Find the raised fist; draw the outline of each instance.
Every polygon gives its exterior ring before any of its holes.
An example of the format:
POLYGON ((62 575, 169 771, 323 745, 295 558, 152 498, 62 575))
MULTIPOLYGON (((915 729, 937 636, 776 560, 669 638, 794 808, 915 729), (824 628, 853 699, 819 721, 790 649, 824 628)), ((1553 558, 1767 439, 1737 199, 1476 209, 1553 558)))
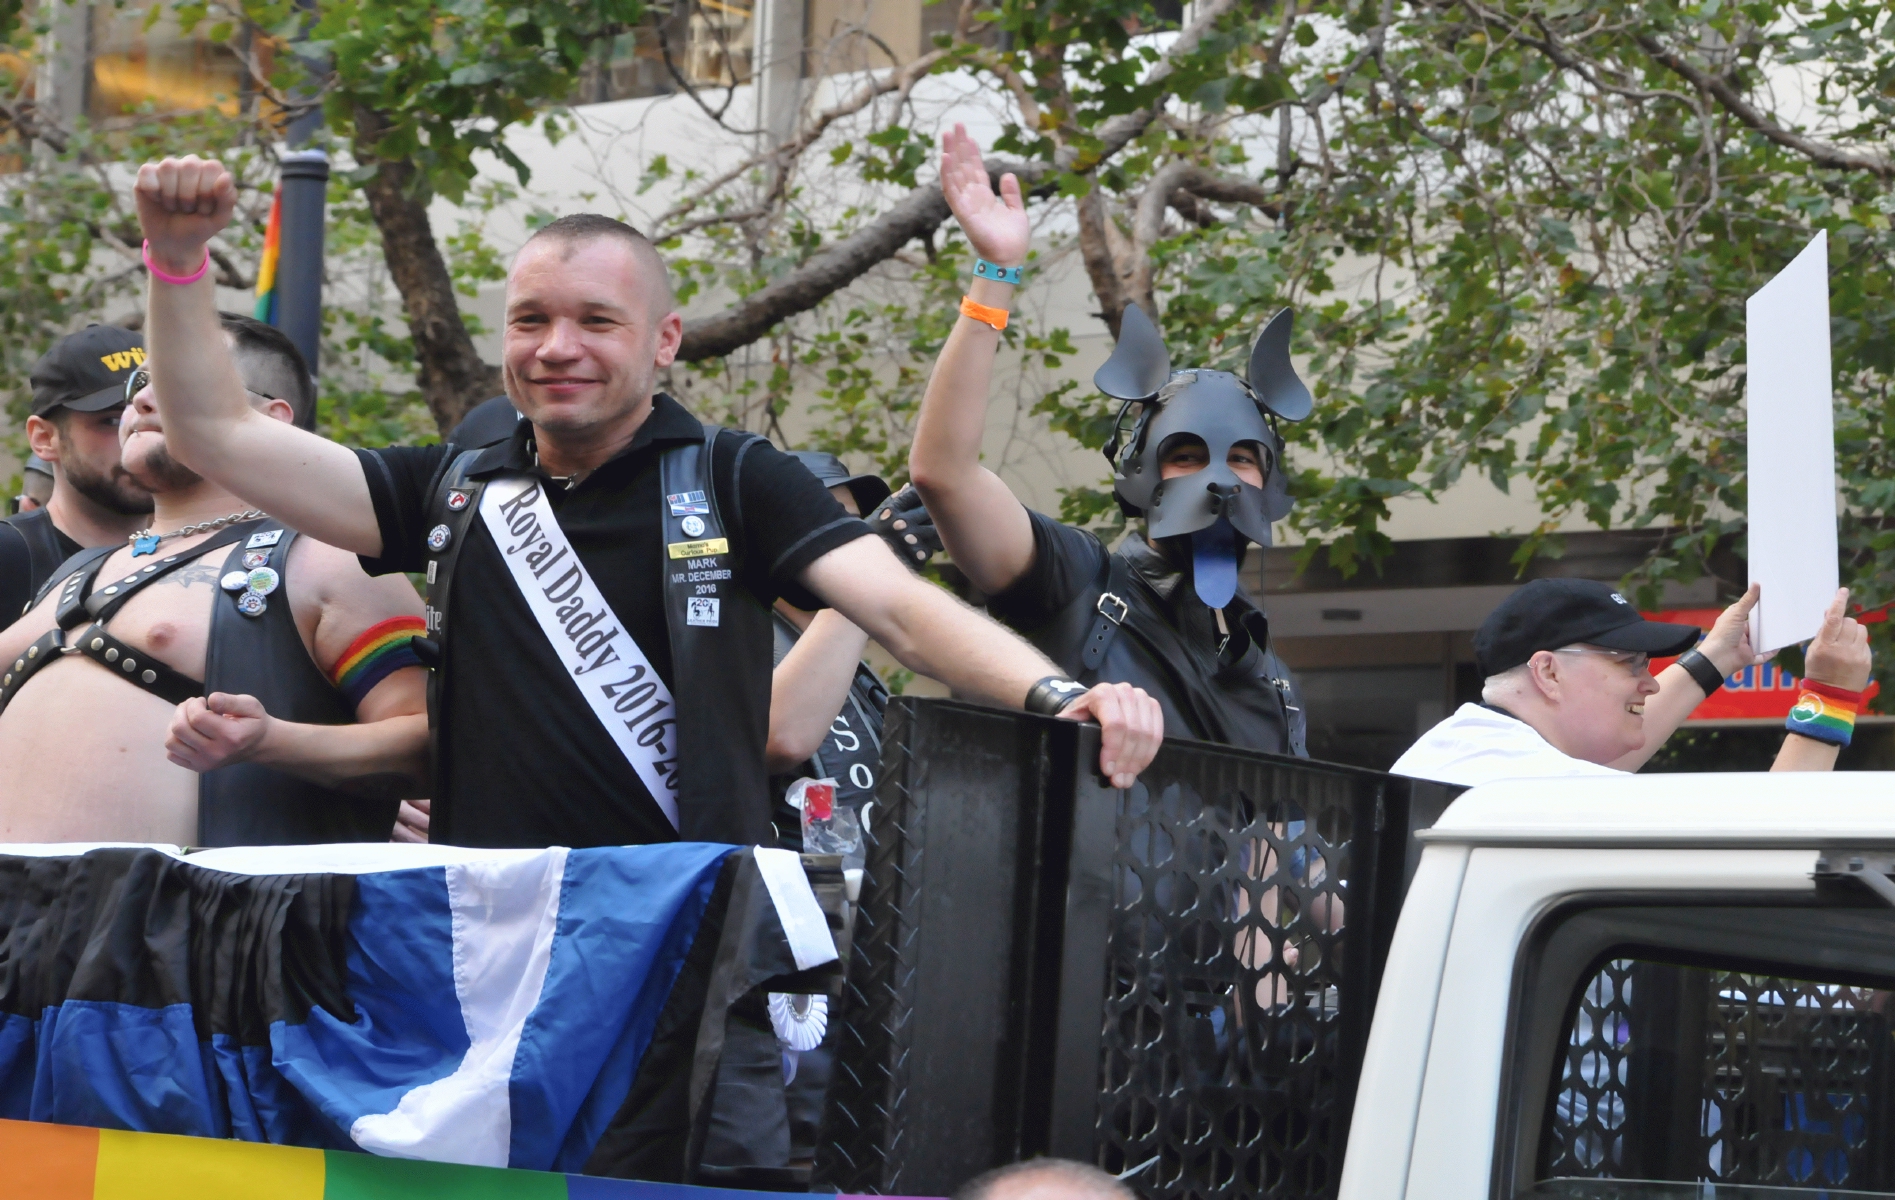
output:
POLYGON ((236 186, 233 177, 220 162, 191 156, 142 165, 133 190, 140 222, 149 245, 151 261, 168 274, 191 275, 203 264, 207 242, 230 223, 235 204, 236 186))

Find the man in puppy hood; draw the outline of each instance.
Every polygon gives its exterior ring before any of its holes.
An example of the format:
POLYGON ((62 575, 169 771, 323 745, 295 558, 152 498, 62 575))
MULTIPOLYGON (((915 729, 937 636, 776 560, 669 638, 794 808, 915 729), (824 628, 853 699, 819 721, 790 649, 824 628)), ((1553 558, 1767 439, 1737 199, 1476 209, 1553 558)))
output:
POLYGON ((1127 517, 1146 517, 1148 538, 1171 550, 1179 566, 1189 561, 1195 590, 1210 609, 1221 610, 1230 603, 1237 586, 1237 569, 1247 542, 1270 546, 1272 524, 1286 516, 1292 504, 1279 464, 1283 442, 1267 417, 1300 420, 1311 411, 1313 400, 1289 361, 1288 345, 1294 319, 1291 310, 1283 308, 1258 336, 1250 357, 1247 381, 1227 372, 1204 369, 1171 372, 1168 354, 1150 320, 1133 304, 1122 317, 1120 342, 1108 362, 1095 374, 1095 386, 1121 402, 1120 427, 1129 408, 1141 406, 1128 446, 1119 453, 1117 431, 1105 453, 1116 469, 1114 495, 1127 517), (1203 444, 1205 465, 1193 473, 1164 478, 1163 460, 1166 449, 1194 439, 1203 444), (1261 487, 1243 478, 1231 464, 1232 451, 1252 446, 1260 459, 1261 487))
POLYGON ((1290 502, 1278 464, 1282 444, 1272 421, 1305 418, 1313 403, 1289 361, 1291 315, 1286 309, 1265 325, 1250 356, 1246 379, 1209 369, 1174 371, 1158 331, 1136 305, 1125 310, 1117 349, 1094 378, 1102 392, 1124 403, 1107 457, 1115 464, 1115 495, 1126 515, 1146 518, 1146 536, 1130 535, 1112 552, 1093 534, 1026 509, 1001 479, 979 463, 992 365, 1031 233, 1016 182, 1006 176, 996 194, 971 138, 958 128, 944 139, 942 189, 980 261, 967 299, 931 376, 910 458, 911 476, 954 563, 989 600, 989 613, 1015 628, 1078 680, 1133 683, 1160 699, 1168 737, 1188 737, 1274 752, 1305 754, 1305 716, 1290 674, 1270 648, 1266 616, 1238 587, 1238 569, 1247 543, 1270 544, 1270 524, 1288 513, 1290 502))

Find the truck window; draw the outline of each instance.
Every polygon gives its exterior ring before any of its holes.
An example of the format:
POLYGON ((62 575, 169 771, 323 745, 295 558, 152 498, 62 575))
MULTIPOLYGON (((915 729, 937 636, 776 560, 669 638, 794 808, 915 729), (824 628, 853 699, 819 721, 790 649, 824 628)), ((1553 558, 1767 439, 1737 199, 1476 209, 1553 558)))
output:
POLYGON ((1611 1198, 1723 1200, 1786 1189, 1895 1193, 1895 911, 1857 906, 1850 895, 1840 907, 1688 907, 1588 909, 1539 939, 1525 961, 1516 1029, 1515 1066, 1536 1073, 1513 1094, 1539 1115, 1502 1124, 1501 1173, 1514 1179, 1504 1193, 1571 1200, 1611 1198))

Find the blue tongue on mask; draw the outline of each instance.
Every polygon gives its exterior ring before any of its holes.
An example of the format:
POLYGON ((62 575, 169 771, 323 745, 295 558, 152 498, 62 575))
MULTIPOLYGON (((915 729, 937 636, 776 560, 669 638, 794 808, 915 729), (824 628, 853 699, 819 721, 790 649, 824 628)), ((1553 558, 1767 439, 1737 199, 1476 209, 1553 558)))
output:
POLYGON ((1194 588, 1199 598, 1211 609, 1222 609, 1231 602, 1237 588, 1240 539, 1226 518, 1220 516, 1213 525, 1190 534, 1192 552, 1194 588))

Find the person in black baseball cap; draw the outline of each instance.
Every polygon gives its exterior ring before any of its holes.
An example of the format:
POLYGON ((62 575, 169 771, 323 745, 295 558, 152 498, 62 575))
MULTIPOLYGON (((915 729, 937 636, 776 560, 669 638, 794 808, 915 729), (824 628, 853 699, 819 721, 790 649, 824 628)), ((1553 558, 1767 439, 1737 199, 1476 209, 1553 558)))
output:
POLYGON ((117 326, 94 324, 57 342, 31 371, 32 400, 26 430, 33 455, 50 468, 54 486, 44 505, 0 521, 0 624, 12 622, 61 563, 84 548, 118 542, 145 522, 152 509, 152 496, 127 473, 120 460, 118 421, 126 402, 126 382, 145 357, 140 334, 117 326))
POLYGON ((1494 610, 1476 633, 1474 645, 1477 664, 1484 678, 1496 676, 1529 662, 1535 653, 1583 644, 1603 649, 1663 657, 1676 656, 1696 645, 1702 633, 1698 626, 1650 621, 1611 585, 1586 579, 1539 579, 1525 584, 1494 610))
MULTIPOLYGON (((1395 774, 1470 785, 1501 779, 1614 773, 1637 770, 1730 674, 1768 659, 1752 652, 1748 618, 1761 592, 1756 585, 1722 612, 1707 635, 1696 626, 1649 621, 1610 584, 1582 579, 1538 579, 1521 586, 1492 612, 1474 635, 1474 651, 1484 682, 1481 704, 1465 705, 1421 737, 1390 769, 1395 774), (1679 659, 1654 678, 1649 659, 1676 655, 1679 659)), ((1857 693, 1867 682, 1870 666, 1866 632, 1844 613, 1848 592, 1838 591, 1822 630, 1805 651, 1807 679, 1857 693)), ((1839 746, 1791 732, 1773 770, 1821 770, 1833 767, 1839 746)))

